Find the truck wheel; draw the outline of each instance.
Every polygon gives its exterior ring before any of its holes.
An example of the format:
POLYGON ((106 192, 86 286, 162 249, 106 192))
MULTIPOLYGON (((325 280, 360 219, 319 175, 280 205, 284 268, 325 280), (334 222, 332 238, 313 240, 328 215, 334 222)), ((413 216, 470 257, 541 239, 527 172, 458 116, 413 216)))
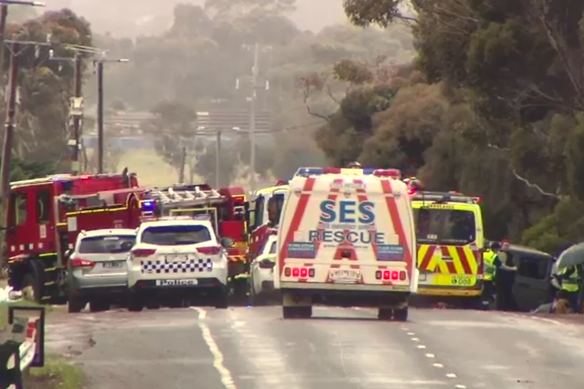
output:
POLYGON ((98 312, 107 311, 109 308, 109 302, 98 299, 96 299, 91 301, 90 302, 89 304, 90 312, 98 312))
POLYGON ((300 318, 307 318, 305 319, 311 318, 312 314, 312 306, 308 306, 306 307, 298 307, 299 315, 300 318))
POLYGON ((396 321, 400 321, 404 322, 408 320, 408 307, 404 307, 406 308, 398 309, 394 310, 394 318, 396 321))
POLYGON ((77 296, 71 296, 69 297, 68 306, 68 313, 78 313, 82 311, 85 307, 86 305, 86 301, 81 298, 77 296))
POLYGON ((286 319, 291 319, 296 317, 297 316, 297 312, 296 308, 298 307, 291 307, 283 306, 282 309, 283 318, 286 319))
POLYGON ((228 305, 229 295, 227 289, 221 288, 221 290, 219 291, 215 297, 215 308, 218 309, 227 309, 229 304, 228 305))
POLYGON ((40 282, 37 276, 36 278, 34 273, 28 271, 23 278, 22 288, 23 298, 26 300, 32 301, 40 304, 42 301, 40 282))
POLYGON ((393 312, 393 310, 391 309, 383 308, 379 308, 378 313, 378 319, 383 321, 387 321, 392 320, 393 312))

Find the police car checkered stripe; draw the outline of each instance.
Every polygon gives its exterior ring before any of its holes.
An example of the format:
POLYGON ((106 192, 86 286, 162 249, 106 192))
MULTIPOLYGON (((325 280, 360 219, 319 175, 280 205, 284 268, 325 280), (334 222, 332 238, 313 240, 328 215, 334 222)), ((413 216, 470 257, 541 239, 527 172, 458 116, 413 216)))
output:
POLYGON ((158 260, 154 260, 142 261, 141 268, 142 273, 157 273, 155 274, 184 273, 209 272, 213 271, 213 260, 209 259, 193 259, 183 262, 175 262, 175 263, 158 260))

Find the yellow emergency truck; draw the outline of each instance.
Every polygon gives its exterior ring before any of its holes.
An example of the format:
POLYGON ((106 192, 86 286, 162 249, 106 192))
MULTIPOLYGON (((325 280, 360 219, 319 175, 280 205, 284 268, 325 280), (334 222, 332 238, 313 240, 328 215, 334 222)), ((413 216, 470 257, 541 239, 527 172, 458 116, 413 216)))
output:
POLYGON ((418 268, 420 272, 418 295, 435 296, 464 297, 472 300, 481 296, 483 284, 483 259, 484 235, 482 215, 479 198, 467 196, 454 192, 426 192, 422 191, 410 194, 414 215, 418 252, 418 268))

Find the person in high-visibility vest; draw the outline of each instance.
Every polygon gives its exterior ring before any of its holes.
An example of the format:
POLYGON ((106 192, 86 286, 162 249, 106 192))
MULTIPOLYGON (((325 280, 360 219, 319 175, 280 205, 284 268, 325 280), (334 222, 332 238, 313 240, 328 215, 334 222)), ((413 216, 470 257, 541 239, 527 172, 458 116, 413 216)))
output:
POLYGON ((565 293, 566 298, 574 310, 579 310, 578 303, 578 298, 580 290, 580 286, 582 281, 582 270, 575 266, 570 266, 563 269, 558 272, 558 278, 560 279, 561 287, 562 292, 565 293))
POLYGON ((489 306, 494 299, 495 295, 495 289, 494 280, 496 269, 494 262, 497 257, 497 245, 492 242, 483 254, 483 294, 482 303, 485 308, 489 306))

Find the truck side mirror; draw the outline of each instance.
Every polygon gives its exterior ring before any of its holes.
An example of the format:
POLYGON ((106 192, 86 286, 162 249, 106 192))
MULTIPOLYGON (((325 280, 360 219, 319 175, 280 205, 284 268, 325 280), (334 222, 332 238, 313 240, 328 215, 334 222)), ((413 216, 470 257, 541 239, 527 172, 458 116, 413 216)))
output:
POLYGON ((64 254, 64 256, 67 260, 72 255, 73 251, 72 249, 67 249, 64 254))

